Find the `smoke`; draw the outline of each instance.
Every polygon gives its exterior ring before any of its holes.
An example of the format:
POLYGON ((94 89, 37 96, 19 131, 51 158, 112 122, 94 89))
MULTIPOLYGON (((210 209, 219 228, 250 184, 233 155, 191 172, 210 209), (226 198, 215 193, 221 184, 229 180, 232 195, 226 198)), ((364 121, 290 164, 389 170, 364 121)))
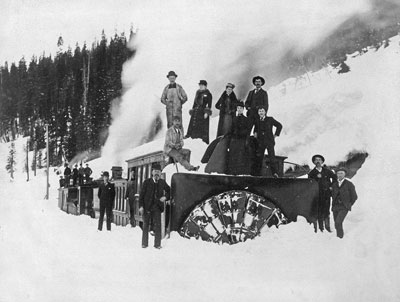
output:
POLYGON ((183 124, 186 128, 189 121, 188 110, 191 108, 198 81, 203 78, 208 81, 210 90, 214 97, 213 106, 228 81, 237 84, 235 91, 239 98, 244 98, 252 85, 251 80, 254 75, 263 75, 267 80, 267 88, 274 80, 268 67, 274 62, 281 60, 283 55, 289 51, 301 54, 324 38, 343 22, 355 14, 367 11, 370 7, 368 0, 348 1, 316 0, 300 1, 266 1, 262 0, 250 1, 182 1, 148 1, 134 5, 136 12, 132 17, 138 30, 133 46, 137 51, 135 57, 124 65, 123 81, 126 91, 122 98, 118 114, 114 114, 107 142, 102 151, 102 156, 113 164, 120 164, 129 157, 129 150, 140 144, 152 128, 157 115, 161 116, 164 127, 158 137, 163 137, 166 123, 165 108, 160 101, 161 92, 167 83, 166 75, 169 70, 174 70, 178 75, 177 82, 183 86, 188 95, 188 101, 183 107, 183 124))

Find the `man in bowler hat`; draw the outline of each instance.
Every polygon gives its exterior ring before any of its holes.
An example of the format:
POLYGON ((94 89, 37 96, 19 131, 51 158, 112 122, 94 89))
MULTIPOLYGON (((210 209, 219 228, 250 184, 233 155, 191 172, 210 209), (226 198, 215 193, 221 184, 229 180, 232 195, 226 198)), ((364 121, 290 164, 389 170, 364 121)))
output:
POLYGON ((343 222, 346 216, 351 209, 358 197, 353 183, 345 178, 347 171, 345 168, 340 168, 336 170, 337 180, 332 186, 332 195, 333 199, 332 204, 332 209, 337 237, 343 238, 344 234, 343 227, 343 222))
POLYGON ((139 212, 143 217, 142 249, 148 247, 148 237, 150 221, 151 219, 153 222, 153 226, 155 235, 154 248, 161 249, 161 214, 164 209, 164 204, 170 197, 170 188, 166 182, 161 178, 161 166, 156 163, 152 165, 152 177, 147 179, 143 183, 140 193, 139 202, 139 212))
MULTIPOLYGON (((317 154, 312 157, 312 161, 316 167, 309 172, 308 177, 317 181, 319 186, 319 196, 317 208, 317 215, 318 225, 321 232, 323 232, 325 224, 325 229, 329 232, 331 232, 330 225, 330 203, 332 186, 337 178, 335 174, 329 169, 325 166, 323 166, 325 159, 322 155, 317 154)), ((314 222, 314 231, 317 232, 317 222, 314 222)))
POLYGON ((167 75, 167 77, 170 83, 164 88, 161 98, 161 102, 166 106, 167 126, 169 129, 173 123, 173 117, 178 115, 182 121, 182 106, 187 100, 187 95, 182 86, 175 82, 178 75, 174 71, 170 71, 167 75))
POLYGON ((263 107, 267 114, 269 105, 268 102, 268 95, 266 91, 262 89, 262 87, 265 83, 265 79, 263 77, 259 76, 255 76, 252 81, 254 86, 255 86, 255 89, 251 90, 249 93, 245 102, 245 104, 247 111, 247 116, 253 123, 258 117, 258 109, 259 107, 263 107))
POLYGON ((98 192, 98 197, 100 201, 100 215, 98 225, 98 231, 102 231, 103 222, 104 218, 104 214, 106 213, 107 218, 106 222, 108 231, 111 231, 111 223, 112 219, 115 195, 115 185, 109 182, 109 174, 106 170, 102 175, 103 179, 103 183, 100 184, 98 192))

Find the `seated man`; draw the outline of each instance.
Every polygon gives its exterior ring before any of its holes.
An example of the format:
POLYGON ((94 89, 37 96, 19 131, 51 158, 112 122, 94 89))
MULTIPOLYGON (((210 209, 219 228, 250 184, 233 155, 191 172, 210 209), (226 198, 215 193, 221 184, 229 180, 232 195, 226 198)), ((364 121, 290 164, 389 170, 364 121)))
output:
POLYGON ((186 158, 188 157, 190 150, 182 148, 184 143, 183 140, 183 134, 181 128, 181 121, 179 116, 175 116, 173 119, 173 125, 167 130, 166 135, 164 148, 164 152, 167 156, 171 157, 176 161, 180 163, 184 168, 190 171, 197 171, 199 167, 195 167, 190 164, 186 158))

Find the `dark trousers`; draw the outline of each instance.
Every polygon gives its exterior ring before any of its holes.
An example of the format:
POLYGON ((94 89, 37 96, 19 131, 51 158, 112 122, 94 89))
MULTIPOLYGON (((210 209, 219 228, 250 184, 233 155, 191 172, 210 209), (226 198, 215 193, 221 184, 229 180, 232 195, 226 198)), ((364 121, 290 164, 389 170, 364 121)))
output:
POLYGON ((278 169, 275 154, 274 146, 266 146, 258 145, 256 151, 255 158, 253 168, 253 175, 260 176, 262 175, 262 169, 263 167, 265 150, 267 150, 270 164, 270 167, 272 175, 276 173, 278 173, 278 169))
POLYGON ((73 186, 76 186, 78 178, 78 176, 73 176, 73 186))
POLYGON ((83 175, 79 175, 78 178, 79 185, 83 185, 83 181, 84 177, 83 175))
POLYGON ((70 175, 65 175, 65 180, 64 187, 69 187, 70 185, 70 177, 71 179, 70 175))
POLYGON ((153 224, 153 228, 155 235, 154 243, 154 247, 160 247, 161 245, 161 211, 157 209, 153 210, 143 214, 143 225, 142 242, 142 246, 148 246, 148 237, 150 225, 150 220, 152 220, 153 224))
POLYGON ((341 209, 335 209, 333 210, 333 214, 336 232, 337 233, 337 237, 342 238, 343 238, 344 234, 343 227, 343 222, 345 218, 348 213, 348 210, 344 208, 339 208, 341 209))
POLYGON ((111 231, 111 227, 112 215, 113 215, 112 210, 112 206, 102 205, 100 205, 100 215, 98 225, 98 230, 102 230, 103 223, 104 217, 105 212, 107 217, 106 223, 107 227, 107 230, 111 231))

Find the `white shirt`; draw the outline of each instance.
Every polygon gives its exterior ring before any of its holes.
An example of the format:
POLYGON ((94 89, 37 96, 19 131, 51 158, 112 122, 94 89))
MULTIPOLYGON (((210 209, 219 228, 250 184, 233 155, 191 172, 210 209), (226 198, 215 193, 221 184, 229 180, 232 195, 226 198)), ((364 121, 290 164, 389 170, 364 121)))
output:
POLYGON ((344 177, 341 181, 339 179, 338 182, 339 187, 341 187, 342 184, 345 179, 344 177))

